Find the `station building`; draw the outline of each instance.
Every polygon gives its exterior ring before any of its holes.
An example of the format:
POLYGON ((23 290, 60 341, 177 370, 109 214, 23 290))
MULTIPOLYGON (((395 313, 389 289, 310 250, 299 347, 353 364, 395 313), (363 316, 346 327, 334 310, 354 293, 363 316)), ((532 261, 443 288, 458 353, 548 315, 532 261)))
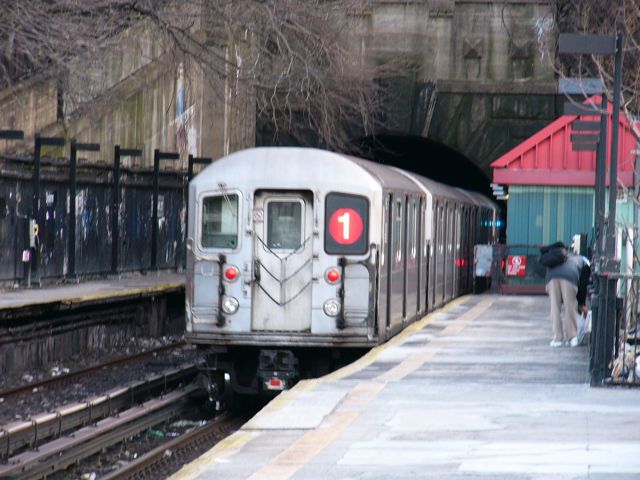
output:
MULTIPOLYGON (((588 115, 564 115, 559 118, 493 162, 493 182, 504 186, 504 191, 508 190, 506 240, 510 253, 525 253, 534 256, 539 246, 560 240, 570 245, 575 234, 587 234, 590 244, 593 237, 595 220, 595 185, 596 151, 577 151, 572 143, 573 125, 575 120, 599 121, 599 117, 588 115)), ((638 216, 633 199, 633 194, 637 180, 634 171, 638 149, 638 135, 622 111, 619 117, 617 216, 618 257, 622 260, 623 269, 632 266, 632 256, 626 253, 631 247, 634 229, 638 224, 638 216)), ((529 269, 521 279, 511 279, 507 283, 523 285, 540 285, 545 271, 532 262, 529 269)), ((606 169, 607 201, 608 206, 609 167, 611 158, 612 108, 609 104, 608 120, 606 169)), ((600 105, 600 96, 589 98, 587 102, 600 105)))

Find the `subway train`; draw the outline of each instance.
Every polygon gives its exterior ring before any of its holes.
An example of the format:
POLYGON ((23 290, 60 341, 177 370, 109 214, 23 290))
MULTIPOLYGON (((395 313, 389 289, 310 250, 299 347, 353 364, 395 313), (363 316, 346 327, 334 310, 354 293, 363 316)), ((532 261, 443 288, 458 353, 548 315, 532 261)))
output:
POLYGON ((354 157, 317 149, 268 147, 240 151, 217 160, 195 177, 189 185, 186 278, 186 339, 202 351, 202 368, 213 390, 248 395, 265 394, 287 388, 300 379, 323 374, 349 361, 351 355, 385 342, 421 316, 473 288, 473 245, 496 242, 497 205, 482 195, 447 186, 403 170, 354 157))

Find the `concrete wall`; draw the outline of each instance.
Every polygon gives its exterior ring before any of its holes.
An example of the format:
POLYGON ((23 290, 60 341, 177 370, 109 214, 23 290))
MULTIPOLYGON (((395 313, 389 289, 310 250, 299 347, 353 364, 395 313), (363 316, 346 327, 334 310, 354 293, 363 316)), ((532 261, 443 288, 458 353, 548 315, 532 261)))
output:
POLYGON ((353 27, 347 36, 353 51, 372 62, 404 57, 409 66, 404 76, 395 80, 395 97, 386 108, 390 133, 403 133, 428 137, 442 142, 465 154, 489 173, 488 164, 539 129, 557 116, 554 75, 549 58, 541 55, 537 40, 552 35, 554 2, 541 0, 508 0, 496 2, 475 0, 425 0, 401 1, 376 0, 370 9, 352 14, 353 27))
MULTIPOLYGON (((114 146, 143 149, 143 158, 123 158, 124 166, 152 167, 154 149, 181 153, 181 161, 161 168, 186 169, 188 155, 217 158, 232 151, 253 146, 255 137, 255 108, 251 93, 245 93, 243 85, 233 84, 234 74, 222 79, 216 73, 203 71, 199 66, 165 55, 159 44, 143 26, 124 34, 119 44, 99 58, 79 59, 71 72, 65 89, 63 109, 65 121, 57 118, 58 108, 57 88, 51 82, 34 80, 21 88, 18 95, 13 92, 0 92, 0 128, 25 129, 26 142, 0 142, 0 153, 33 153, 33 135, 36 131, 45 136, 61 136, 83 142, 101 144, 101 154, 87 154, 88 160, 112 163, 114 146)), ((241 54, 242 47, 228 43, 219 47, 228 62, 241 54)), ((220 67, 231 73, 231 62, 220 67)), ((68 156, 68 149, 52 154, 68 156)))
MULTIPOLYGON (((557 116, 554 75, 549 61, 540 54, 537 40, 552 34, 554 2, 547 0, 407 0, 403 1, 375 0, 366 10, 345 12, 352 23, 344 38, 355 55, 368 63, 403 57, 409 67, 392 82, 395 96, 385 108, 389 132, 419 135, 440 141, 465 154, 488 172, 488 164, 557 116)), ((234 83, 235 74, 214 82, 216 75, 184 62, 182 74, 179 61, 167 59, 159 43, 145 26, 124 33, 120 43, 102 58, 80 59, 69 81, 64 107, 68 124, 56 123, 56 89, 48 83, 32 83, 13 99, 10 93, 0 93, 0 128, 23 128, 30 137, 35 130, 102 144, 101 160, 111 163, 114 144, 144 149, 145 157, 129 164, 150 166, 154 148, 181 152, 183 168, 188 153, 215 158, 238 149, 253 146, 255 139, 255 109, 252 92, 245 87, 234 83), (81 110, 76 107, 78 100, 92 98, 91 110, 81 110)), ((232 61, 242 56, 242 46, 232 44, 225 40, 218 45, 223 56, 232 61)), ((9 147, 28 151, 32 144, 29 139, 24 146, 10 142, 9 147)), ((0 153, 7 147, 0 142, 0 153)))
MULTIPOLYGON (((55 122, 57 113, 57 97, 55 85, 50 82, 39 80, 25 82, 17 87, 0 92, 0 129, 11 129, 24 130, 26 138, 31 138, 29 144, 33 145, 32 141, 34 133, 55 122)), ((0 152, 24 149, 22 142, 4 141, 0 140, 0 152)))

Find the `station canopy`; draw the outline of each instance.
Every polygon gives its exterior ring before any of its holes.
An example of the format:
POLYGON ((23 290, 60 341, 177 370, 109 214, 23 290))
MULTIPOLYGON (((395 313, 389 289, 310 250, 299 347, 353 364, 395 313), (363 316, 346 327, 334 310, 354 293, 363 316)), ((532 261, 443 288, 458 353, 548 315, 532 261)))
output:
MULTIPOLYGON (((493 171, 493 182, 504 185, 586 186, 595 186, 596 151, 574 151, 570 135, 574 133, 572 125, 575 120, 599 122, 600 116, 587 115, 564 115, 559 118, 499 158, 491 164, 493 171)), ((633 176, 638 137, 622 111, 620 117, 618 153, 618 182, 627 187, 633 186, 633 176)), ((607 185, 610 159, 612 122, 612 107, 609 103, 607 142, 607 185)), ((586 99, 585 104, 600 105, 600 95, 586 99)), ((582 135, 586 132, 574 132, 582 135)))

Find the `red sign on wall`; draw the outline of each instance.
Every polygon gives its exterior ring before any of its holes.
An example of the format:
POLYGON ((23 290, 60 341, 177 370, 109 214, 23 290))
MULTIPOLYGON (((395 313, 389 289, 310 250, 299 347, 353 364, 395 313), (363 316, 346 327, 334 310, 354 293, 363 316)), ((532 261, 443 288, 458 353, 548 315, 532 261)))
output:
POLYGON ((523 277, 526 276, 526 256, 522 255, 509 255, 507 258, 506 271, 506 275, 509 276, 523 277))

